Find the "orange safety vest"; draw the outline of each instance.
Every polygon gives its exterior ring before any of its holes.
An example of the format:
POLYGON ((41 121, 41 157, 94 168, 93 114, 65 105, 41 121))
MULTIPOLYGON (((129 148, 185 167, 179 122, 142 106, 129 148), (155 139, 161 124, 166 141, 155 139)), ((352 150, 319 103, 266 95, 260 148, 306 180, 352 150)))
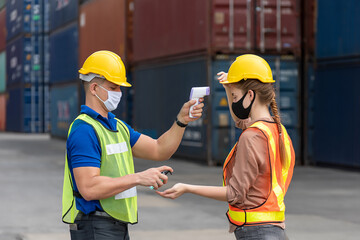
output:
MULTIPOLYGON (((285 209, 284 198, 292 177, 295 160, 295 155, 291 140, 285 128, 281 124, 282 130, 282 135, 284 142, 286 153, 286 163, 283 167, 281 163, 279 145, 279 134, 277 124, 263 121, 257 121, 248 128, 257 128, 264 134, 267 139, 267 143, 269 151, 269 158, 271 174, 269 176, 269 180, 271 183, 271 189, 267 198, 263 203, 256 207, 247 209, 241 209, 229 204, 229 209, 226 215, 231 223, 238 226, 263 224, 280 223, 285 221, 285 209)), ((237 142, 226 159, 223 168, 223 183, 226 187, 228 179, 228 163, 234 158, 237 146, 237 142)))

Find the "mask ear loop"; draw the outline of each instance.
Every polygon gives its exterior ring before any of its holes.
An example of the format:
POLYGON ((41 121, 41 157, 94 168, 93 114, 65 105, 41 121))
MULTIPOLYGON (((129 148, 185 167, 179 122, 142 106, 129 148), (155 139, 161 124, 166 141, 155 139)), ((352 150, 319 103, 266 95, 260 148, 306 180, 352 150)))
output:
MULTIPOLYGON (((104 102, 95 92, 95 95, 101 102, 105 104, 105 100, 104 102)), ((107 90, 100 85, 96 83, 96 86, 98 86, 105 90, 106 92, 107 90)))

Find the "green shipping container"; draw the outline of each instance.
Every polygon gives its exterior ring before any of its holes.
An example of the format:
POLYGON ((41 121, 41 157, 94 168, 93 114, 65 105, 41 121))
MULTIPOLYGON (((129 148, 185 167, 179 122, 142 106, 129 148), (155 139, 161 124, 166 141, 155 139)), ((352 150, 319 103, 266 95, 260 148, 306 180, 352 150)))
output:
POLYGON ((6 0, 0 0, 0 9, 4 7, 5 6, 6 0))
POLYGON ((6 88, 6 51, 4 51, 0 53, 0 93, 1 93, 5 92, 6 88))

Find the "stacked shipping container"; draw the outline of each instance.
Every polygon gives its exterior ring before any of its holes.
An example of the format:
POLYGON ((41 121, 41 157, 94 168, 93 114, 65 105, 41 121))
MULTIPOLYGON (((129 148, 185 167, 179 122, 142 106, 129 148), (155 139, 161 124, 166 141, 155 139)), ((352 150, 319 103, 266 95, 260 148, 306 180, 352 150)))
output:
POLYGON ((113 113, 128 122, 132 120, 131 112, 134 111, 134 122, 139 131, 154 137, 161 135, 172 123, 180 107, 187 99, 192 86, 210 85, 213 93, 206 101, 206 113, 202 119, 191 124, 187 129, 177 155, 190 158, 207 159, 210 164, 221 163, 241 132, 234 127, 228 111, 227 100, 221 85, 217 84, 216 73, 221 70, 226 71, 236 56, 245 53, 259 54, 267 60, 273 70, 282 120, 292 138, 297 155, 304 149, 311 163, 326 163, 360 167, 360 151, 355 147, 357 131, 352 126, 359 113, 359 100, 355 91, 357 84, 353 77, 360 72, 360 34, 355 30, 360 21, 360 3, 355 0, 345 2, 318 0, 195 0, 88 0, 84 1, 72 0, 64 1, 48 0, 18 0, 6 1, 0 0, 0 131, 44 132, 50 129, 53 136, 66 137, 69 125, 77 115, 84 98, 77 71, 90 54, 98 50, 112 50, 122 57, 131 79, 130 67, 133 67, 134 87, 123 91, 124 95, 121 106, 113 113), (348 120, 335 135, 329 130, 343 120, 344 115, 348 120), (130 96, 132 90, 136 91, 133 108, 130 96), (299 81, 299 73, 304 74, 304 82, 299 81), (340 85, 338 79, 346 79, 340 85), (349 103, 356 105, 352 108, 348 107, 349 103), (303 123, 306 131, 301 132, 303 123))
POLYGON ((274 77, 278 80, 277 85, 279 100, 283 121, 293 139, 297 153, 299 153, 299 89, 298 73, 299 65, 297 58, 300 53, 299 3, 295 0, 291 1, 275 1, 221 0, 207 1, 175 0, 171 1, 161 0, 135 0, 134 23, 134 81, 135 85, 134 108, 134 124, 141 131, 157 137, 165 131, 172 123, 177 112, 188 97, 191 87, 196 86, 209 85, 212 89, 211 97, 207 101, 206 114, 201 121, 193 123, 187 128, 182 142, 177 154, 178 156, 202 159, 207 159, 208 163, 222 163, 239 134, 235 129, 228 111, 225 93, 221 85, 217 82, 216 72, 221 71, 227 71, 236 56, 246 52, 259 54, 267 59, 273 70, 274 77), (152 95, 156 92, 161 94, 152 95), (283 57, 290 54, 290 57, 283 57), (167 109, 166 113, 162 110, 167 109))
MULTIPOLYGON (((129 65, 131 57, 131 47, 129 38, 131 37, 132 32, 131 28, 132 14, 132 1, 128 0, 94 0, 90 1, 87 1, 80 6, 79 23, 79 66, 81 66, 89 55, 96 51, 103 50, 108 50, 117 53, 122 59, 128 71, 127 77, 128 81, 131 81, 131 74, 129 74, 129 65)), ((122 88, 123 96, 118 108, 113 113, 119 118, 129 122, 131 119, 131 115, 129 114, 131 105, 131 88, 122 88)))
POLYGON ((6 14, 5 1, 0 1, 0 131, 5 131, 6 117, 6 96, 7 96, 5 92, 6 90, 6 14))
MULTIPOLYGON (((85 1, 80 6, 76 0, 72 0, 60 4, 53 1, 48 6, 49 10, 47 27, 49 30, 49 36, 46 44, 48 64, 46 74, 46 81, 50 83, 50 103, 51 135, 57 137, 65 138, 70 124, 79 113, 80 105, 84 103, 84 95, 78 75, 78 69, 84 62, 89 55, 96 51, 103 50, 110 50, 120 55, 126 66, 130 55, 128 52, 128 41, 129 31, 128 24, 131 19, 131 8, 129 8, 131 1, 127 0, 95 0, 85 1)), ((123 89, 123 100, 118 108, 113 114, 122 119, 128 120, 127 108, 130 106, 125 99, 129 98, 127 89, 123 89)))
POLYGON ((325 1, 319 0, 317 8, 317 33, 314 66, 310 67, 314 69, 313 73, 308 72, 312 80, 309 85, 310 100, 308 107, 310 113, 309 117, 308 132, 309 145, 308 156, 313 163, 322 164, 332 164, 353 167, 360 167, 360 152, 357 139, 359 135, 359 128, 355 127, 357 119, 360 115, 360 100, 357 91, 359 84, 357 77, 360 73, 360 32, 357 30, 360 23, 360 2, 356 0, 348 1, 343 1, 329 0, 325 1))
POLYGON ((6 53, 6 76, 7 81, 6 86, 7 90, 6 105, 6 130, 20 132, 43 132, 43 65, 42 60, 43 39, 42 35, 43 29, 43 16, 42 12, 43 0, 28 0, 24 1, 18 0, 14 0, 6 2, 6 30, 7 34, 6 53))
POLYGON ((70 0, 68 1, 48 1, 45 6, 46 7, 45 16, 46 20, 45 25, 45 29, 46 33, 45 38, 45 82, 46 96, 48 97, 45 118, 50 120, 50 124, 48 127, 52 136, 59 137, 66 137, 69 126, 79 111, 80 91, 80 84, 78 80, 78 58, 79 54, 78 47, 78 0, 70 0))

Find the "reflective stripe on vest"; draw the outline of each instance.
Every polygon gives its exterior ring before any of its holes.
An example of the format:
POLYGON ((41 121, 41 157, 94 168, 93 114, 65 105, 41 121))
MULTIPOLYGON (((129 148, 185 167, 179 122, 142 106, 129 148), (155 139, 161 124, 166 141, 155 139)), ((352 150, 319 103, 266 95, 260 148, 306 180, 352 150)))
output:
MULTIPOLYGON (((121 121, 117 119, 117 131, 113 131, 106 128, 98 121, 85 114, 80 114, 70 126, 69 133, 70 134, 73 123, 78 119, 84 121, 93 127, 98 137, 101 148, 101 160, 100 175, 114 178, 123 176, 134 173, 134 169, 132 153, 130 143, 129 132, 126 126, 121 121)), ((135 187, 119 193, 115 196, 105 199, 99 200, 104 211, 114 218, 124 222, 133 223, 137 223, 137 198, 136 189, 135 187)), ((75 198, 73 194, 73 185, 71 175, 68 164, 67 155, 66 156, 64 176, 63 197, 63 221, 66 223, 73 223, 78 213, 75 202, 75 198)))
MULTIPOLYGON (((256 208, 248 209, 240 209, 234 206, 229 205, 229 209, 227 215, 230 222, 238 226, 268 223, 276 223, 285 221, 285 210, 284 197, 291 179, 295 160, 295 156, 291 141, 285 128, 282 125, 282 135, 284 142, 286 154, 285 159, 285 165, 282 167, 280 156, 278 141, 279 136, 277 126, 275 123, 270 123, 262 121, 257 121, 248 128, 257 128, 266 136, 268 143, 270 168, 271 170, 271 189, 270 193, 265 202, 256 208)), ((236 144, 225 161, 223 169, 224 176, 223 183, 226 187, 227 175, 227 167, 229 162, 234 158, 235 150, 237 144, 236 144)))

